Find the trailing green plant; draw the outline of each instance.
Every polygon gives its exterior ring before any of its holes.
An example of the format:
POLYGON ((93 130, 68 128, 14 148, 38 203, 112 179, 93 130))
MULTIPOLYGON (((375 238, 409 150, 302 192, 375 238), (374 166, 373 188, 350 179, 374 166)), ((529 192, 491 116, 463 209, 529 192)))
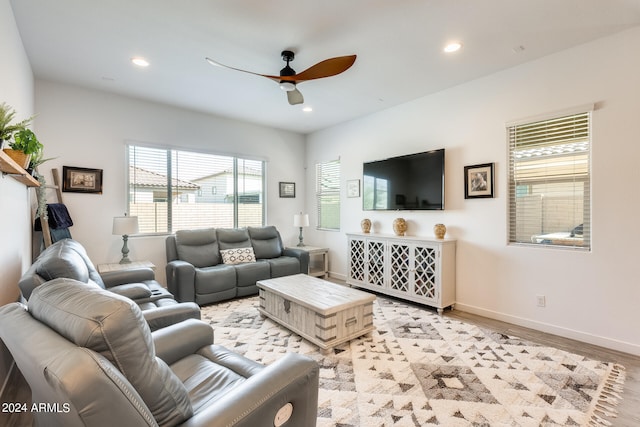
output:
POLYGON ((36 154, 42 151, 43 145, 37 138, 34 132, 29 129, 23 129, 16 132, 13 137, 13 141, 9 143, 9 147, 15 150, 20 151, 26 154, 36 154))
POLYGON ((23 130, 33 121, 33 116, 16 123, 11 124, 16 114, 15 110, 6 103, 2 103, 0 106, 0 143, 3 141, 9 141, 16 132, 23 130))
POLYGON ((40 186, 36 188, 37 199, 38 205, 36 213, 36 217, 39 217, 43 222, 48 220, 47 204, 46 191, 46 181, 45 176, 37 172, 35 175, 36 180, 39 182, 40 186))

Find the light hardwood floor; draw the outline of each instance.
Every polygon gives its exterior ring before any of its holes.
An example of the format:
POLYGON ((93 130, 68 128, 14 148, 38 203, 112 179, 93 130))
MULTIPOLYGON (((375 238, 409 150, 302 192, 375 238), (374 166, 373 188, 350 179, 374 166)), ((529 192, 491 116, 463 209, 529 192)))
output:
MULTIPOLYGON (((613 362, 623 365, 626 369, 626 378, 621 402, 617 408, 618 414, 617 418, 610 419, 614 427, 640 427, 640 357, 544 333, 538 331, 456 310, 451 311, 447 310, 444 315, 504 334, 517 337, 543 345, 558 348, 594 359, 609 362, 613 362)), ((30 402, 30 392, 26 383, 18 370, 14 369, 12 375, 0 400, 4 402, 30 402)), ((0 426, 14 426, 19 427, 31 425, 31 418, 29 414, 8 414, 0 412, 0 426)))

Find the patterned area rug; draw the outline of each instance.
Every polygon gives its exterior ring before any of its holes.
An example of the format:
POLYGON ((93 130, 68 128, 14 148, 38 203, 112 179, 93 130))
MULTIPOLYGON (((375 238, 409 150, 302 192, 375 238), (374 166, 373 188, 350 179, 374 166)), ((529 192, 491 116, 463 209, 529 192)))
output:
POLYGON ((463 426, 587 426, 610 425, 608 418, 616 416, 614 408, 619 400, 624 380, 624 368, 620 365, 604 363, 560 350, 541 346, 438 315, 427 309, 381 297, 374 304, 374 323, 377 329, 370 334, 337 347, 328 356, 323 356, 317 347, 268 319, 262 319, 257 310, 258 297, 244 299, 203 307, 201 316, 215 328, 215 342, 264 364, 270 364, 287 352, 296 352, 310 356, 320 364, 318 427, 394 427, 439 425, 448 427, 463 426))

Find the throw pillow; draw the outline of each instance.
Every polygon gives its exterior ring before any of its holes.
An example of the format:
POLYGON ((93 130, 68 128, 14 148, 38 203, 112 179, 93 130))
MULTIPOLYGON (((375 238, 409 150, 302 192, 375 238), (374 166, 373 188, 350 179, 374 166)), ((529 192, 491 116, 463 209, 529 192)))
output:
POLYGON ((256 262, 255 254, 252 247, 245 247, 243 248, 226 249, 220 251, 224 264, 236 264, 252 262, 256 262))

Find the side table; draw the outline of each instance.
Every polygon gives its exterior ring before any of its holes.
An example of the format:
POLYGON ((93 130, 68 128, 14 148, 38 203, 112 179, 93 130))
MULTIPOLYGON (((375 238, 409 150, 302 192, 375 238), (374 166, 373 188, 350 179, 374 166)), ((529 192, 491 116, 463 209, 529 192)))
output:
POLYGON ((156 266, 150 261, 134 261, 125 264, 115 263, 110 263, 98 264, 97 267, 98 272, 101 273, 126 270, 140 268, 150 268, 155 271, 156 266))
POLYGON ((310 246, 304 245, 306 246, 299 246, 291 247, 291 249, 300 249, 309 253, 309 268, 307 274, 310 276, 326 278, 328 276, 329 248, 326 248, 310 246))

